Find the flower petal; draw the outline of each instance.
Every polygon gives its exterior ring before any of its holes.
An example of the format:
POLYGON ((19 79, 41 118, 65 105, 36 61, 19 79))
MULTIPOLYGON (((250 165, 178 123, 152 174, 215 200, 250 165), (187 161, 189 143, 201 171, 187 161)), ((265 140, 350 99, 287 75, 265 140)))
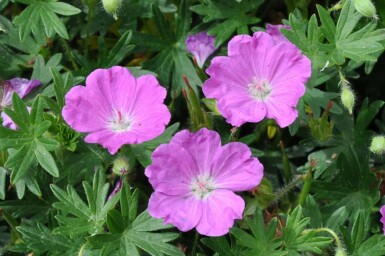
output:
MULTIPOLYGON (((64 120, 74 129, 80 132, 92 132, 99 131, 105 129, 107 121, 107 114, 108 110, 103 103, 103 101, 99 101, 99 105, 94 103, 88 96, 94 96, 89 94, 91 90, 87 90, 85 86, 75 86, 66 94, 65 99, 66 104, 63 108, 62 113, 64 120)), ((92 99, 99 100, 96 96, 92 99)))
POLYGON ((227 234, 229 230, 233 225, 235 219, 242 219, 242 214, 245 207, 245 203, 241 197, 228 190, 222 189, 218 189, 213 192, 203 203, 203 213, 199 222, 196 228, 199 233, 204 235, 211 236, 221 236, 227 234))
POLYGON ((273 99, 270 99, 265 102, 268 110, 267 113, 267 118, 271 118, 275 119, 279 126, 282 128, 286 127, 293 123, 298 116, 298 112, 294 107, 290 106, 283 102, 277 101, 273 99))
POLYGON ((155 218, 164 218, 164 224, 171 224, 175 226, 180 230, 184 232, 188 231, 192 229, 197 225, 201 218, 203 209, 202 205, 202 201, 196 200, 193 196, 187 197, 174 196, 164 195, 162 193, 154 192, 150 198, 148 207, 148 211, 151 216, 155 218))
POLYGON ((237 142, 233 142, 223 146, 215 155, 210 169, 215 181, 216 187, 222 189, 228 189, 232 191, 241 191, 253 189, 260 183, 263 177, 263 167, 257 158, 252 157, 250 149, 245 144, 237 142))
POLYGON ((189 152, 189 153, 195 161, 198 168, 197 173, 204 174, 209 172, 209 168, 211 164, 212 158, 216 151, 220 149, 221 145, 221 141, 220 137, 218 133, 207 129, 203 128, 198 131, 194 133, 191 133, 186 130, 175 134, 171 142, 178 144, 189 152))

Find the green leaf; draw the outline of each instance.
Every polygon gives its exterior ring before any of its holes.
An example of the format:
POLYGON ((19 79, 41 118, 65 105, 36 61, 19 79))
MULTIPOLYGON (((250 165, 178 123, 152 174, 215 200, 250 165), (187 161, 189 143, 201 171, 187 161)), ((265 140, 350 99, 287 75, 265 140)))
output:
POLYGON ((6 169, 5 169, 2 167, 0 167, 0 199, 3 200, 5 199, 6 185, 6 177, 7 173, 6 169))
POLYGON ((53 77, 54 89, 57 102, 59 108, 62 109, 64 105, 64 104, 65 84, 63 79, 57 68, 53 67, 49 69, 53 77))
POLYGON ((385 102, 379 100, 374 102, 369 105, 368 103, 368 99, 366 98, 363 103, 359 113, 358 114, 355 127, 355 130, 361 131, 365 130, 373 119, 378 113, 380 109, 384 106, 385 102))
POLYGON ((41 254, 47 251, 53 254, 58 255, 64 253, 68 255, 76 255, 76 248, 73 247, 74 243, 80 245, 81 241, 76 242, 74 241, 69 241, 65 236, 59 235, 53 235, 51 230, 41 223, 37 223, 35 227, 31 227, 24 225, 15 228, 21 233, 23 237, 23 241, 27 244, 29 249, 39 254, 41 254))
POLYGON ((381 234, 382 235, 374 235, 372 236, 363 243, 358 250, 354 252, 353 256, 382 256, 385 250, 385 236, 381 234))
POLYGON ((252 232, 252 234, 249 234, 242 229, 233 227, 230 232, 235 236, 237 240, 237 244, 243 247, 247 248, 243 253, 243 255, 250 255, 259 256, 272 255, 276 256, 287 255, 288 253, 279 249, 282 245, 282 242, 280 238, 275 238, 275 234, 277 226, 277 219, 275 218, 265 227, 263 216, 261 211, 257 208, 253 219, 247 218, 246 221, 252 232))
POLYGON ((52 156, 49 152, 42 144, 38 143, 36 145, 35 152, 35 156, 39 164, 50 174, 54 177, 59 177, 59 171, 55 161, 52 156))
POLYGON ((69 16, 77 14, 81 12, 81 10, 69 4, 62 2, 48 2, 47 5, 51 11, 52 11, 58 14, 66 16, 69 16))
POLYGON ((222 256, 234 256, 238 255, 236 254, 232 251, 228 241, 227 240, 225 236, 221 236, 221 237, 202 238, 201 240, 203 244, 204 244, 217 253, 222 256))
POLYGON ((336 39, 335 41, 336 28, 335 24, 333 20, 326 9, 319 5, 317 5, 317 8, 322 25, 321 29, 323 33, 330 43, 335 43, 336 39))
POLYGON ((6 163, 6 167, 12 170, 11 177, 11 183, 15 183, 19 180, 25 175, 26 175, 30 167, 33 162, 36 145, 34 142, 29 142, 31 143, 26 143, 18 150, 13 154, 9 156, 6 163))
POLYGON ((95 172, 92 186, 84 180, 83 185, 86 195, 88 205, 84 202, 76 191, 72 186, 67 186, 67 191, 65 191, 55 185, 51 185, 51 188, 55 196, 60 201, 53 204, 54 207, 65 212, 65 216, 55 216, 62 225, 54 230, 54 233, 61 234, 67 234, 73 237, 82 234, 95 234, 102 233, 104 229, 104 225, 107 220, 107 214, 116 204, 120 197, 120 193, 118 193, 108 201, 106 203, 109 185, 105 183, 105 174, 100 170, 95 172))
POLYGON ((31 32, 34 34, 35 38, 38 38, 43 36, 41 32, 41 24, 43 24, 46 36, 51 38, 55 30, 62 38, 68 39, 68 33, 64 24, 59 18, 56 13, 68 16, 70 15, 74 15, 80 12, 80 10, 66 3, 58 2, 52 2, 34 1, 27 4, 30 5, 22 11, 23 12, 14 19, 14 23, 19 26, 19 36, 21 41, 24 41, 31 32))
POLYGON ((33 102, 30 113, 31 124, 37 124, 43 121, 44 106, 44 102, 39 98, 41 97, 37 97, 33 102))

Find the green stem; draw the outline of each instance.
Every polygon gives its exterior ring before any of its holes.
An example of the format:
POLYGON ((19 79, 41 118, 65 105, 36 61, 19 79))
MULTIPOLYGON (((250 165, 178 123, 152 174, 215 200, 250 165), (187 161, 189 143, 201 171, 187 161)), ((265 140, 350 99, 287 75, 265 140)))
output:
POLYGON ((342 248, 342 244, 339 238, 336 233, 332 230, 328 228, 317 228, 319 229, 314 229, 314 231, 318 233, 319 232, 327 232, 332 235, 336 242, 338 249, 342 249, 340 250, 344 249, 342 248))
POLYGON ((272 203, 270 204, 274 204, 281 200, 282 196, 283 197, 289 192, 293 189, 294 189, 297 184, 301 181, 302 176, 298 176, 298 177, 290 182, 285 186, 275 193, 275 197, 272 203))
POLYGON ((191 256, 195 256, 196 255, 196 251, 197 245, 199 241, 199 233, 197 232, 196 231, 193 245, 191 252, 191 256))
POLYGON ((313 178, 313 172, 312 167, 311 165, 308 172, 304 177, 304 183, 300 196, 299 200, 299 204, 302 206, 304 206, 305 202, 310 190, 311 185, 313 178))
POLYGON ((87 242, 83 244, 78 253, 78 256, 83 256, 84 254, 85 248, 86 248, 88 243, 87 242))

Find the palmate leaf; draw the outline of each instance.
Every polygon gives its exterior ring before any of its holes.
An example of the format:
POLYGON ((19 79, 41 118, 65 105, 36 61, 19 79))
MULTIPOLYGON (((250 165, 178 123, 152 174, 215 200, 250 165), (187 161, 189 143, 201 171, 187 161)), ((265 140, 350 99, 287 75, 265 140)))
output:
POLYGON ((245 0, 241 2, 222 0, 208 0, 205 4, 194 5, 190 9, 200 15, 204 16, 203 21, 205 23, 217 21, 219 22, 211 27, 208 31, 209 34, 215 36, 216 40, 216 45, 220 45, 231 37, 235 32, 249 34, 248 24, 254 24, 260 21, 259 19, 247 14, 258 9, 259 6, 263 4, 264 0, 245 0))
POLYGON ((287 217, 286 224, 282 231, 282 239, 285 249, 290 252, 290 255, 300 255, 299 252, 312 252, 318 254, 322 254, 322 248, 326 247, 332 243, 333 239, 328 237, 316 236, 316 231, 312 230, 304 232, 310 222, 310 218, 306 217, 304 218, 302 214, 302 208, 300 205, 295 208, 291 214, 287 217))
POLYGON ((81 12, 79 9, 66 3, 60 2, 49 2, 36 0, 27 3, 30 4, 25 8, 21 14, 14 18, 14 22, 19 28, 19 36, 21 41, 24 41, 28 35, 32 32, 35 37, 40 37, 45 35, 48 37, 52 37, 54 32, 54 31, 62 37, 68 40, 68 33, 66 27, 56 14, 58 14, 67 16, 74 15, 81 12), (44 28, 45 34, 41 31, 42 25, 44 28))
POLYGON ((179 6, 178 11, 175 15, 175 19, 174 26, 171 26, 159 8, 155 3, 153 6, 153 17, 156 27, 155 34, 159 34, 159 36, 151 35, 137 32, 133 34, 130 43, 136 45, 135 51, 140 52, 158 52, 156 56, 153 58, 144 62, 143 67, 158 74, 158 78, 163 86, 167 86, 171 85, 172 95, 175 93, 180 93, 184 84, 183 75, 186 75, 191 85, 195 88, 201 85, 202 81, 198 76, 191 60, 185 49, 185 41, 191 22, 191 13, 188 8, 190 0, 182 0, 179 6))
POLYGON ((101 232, 106 221, 107 212, 113 208, 119 199, 119 192, 107 202, 106 201, 110 185, 105 183, 105 176, 101 170, 95 172, 92 186, 84 180, 83 185, 87 199, 87 204, 84 202, 76 191, 71 185, 67 186, 67 192, 55 185, 51 185, 51 189, 56 197, 60 201, 53 204, 55 208, 63 211, 64 215, 57 215, 56 218, 59 222, 60 226, 53 230, 55 234, 64 234, 74 237, 81 234, 92 234, 101 232))
POLYGON ((265 229, 264 219, 261 211, 257 208, 253 219, 247 218, 246 222, 249 226, 252 232, 252 235, 239 228, 232 228, 231 232, 237 239, 237 244, 247 249, 243 253, 242 255, 252 256, 266 256, 264 255, 281 256, 286 255, 289 253, 278 248, 283 244, 280 238, 276 238, 277 220, 275 217, 265 229))
POLYGON ((315 230, 306 230, 307 227, 311 219, 302 217, 302 209, 300 205, 293 210, 293 212, 287 217, 286 226, 281 227, 282 233, 282 237, 276 237, 276 234, 278 221, 275 217, 266 227, 262 213, 259 209, 257 209, 253 218, 254 219, 246 219, 246 223, 249 225, 252 235, 239 228, 232 228, 231 232, 237 239, 237 244, 245 248, 242 255, 253 256, 259 256, 272 255, 276 256, 291 255, 300 255, 304 252, 310 252, 319 254, 323 253, 321 249, 329 245, 333 240, 327 237, 317 236, 315 230))
POLYGON ((108 213, 107 219, 107 223, 110 234, 99 234, 86 238, 95 248, 108 248, 108 253, 100 255, 125 255, 140 256, 142 250, 153 256, 157 256, 168 255, 173 256, 184 255, 178 248, 168 243, 176 238, 180 235, 176 233, 164 232, 155 233, 154 231, 160 231, 171 228, 171 225, 164 225, 162 220, 153 218, 145 211, 137 216, 138 202, 139 195, 137 190, 131 193, 129 186, 125 181, 121 189, 120 202, 120 212, 113 209, 108 213))
POLYGON ((77 248, 81 247, 81 240, 79 239, 70 240, 64 236, 60 235, 53 234, 51 230, 41 223, 38 223, 32 226, 24 224, 15 228, 22 234, 22 239, 25 244, 27 244, 27 248, 37 254, 42 254, 48 251, 50 253, 47 255, 77 255, 77 248))

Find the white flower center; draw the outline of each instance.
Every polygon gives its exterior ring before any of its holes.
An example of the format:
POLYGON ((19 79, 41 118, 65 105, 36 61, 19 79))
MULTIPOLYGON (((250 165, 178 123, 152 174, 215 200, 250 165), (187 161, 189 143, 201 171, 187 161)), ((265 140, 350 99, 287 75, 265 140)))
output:
POLYGON ((201 200, 205 199, 209 196, 212 191, 216 189, 214 179, 208 175, 198 175, 197 177, 192 180, 190 187, 193 194, 197 199, 201 199, 201 200))
POLYGON ((131 126, 132 121, 128 115, 123 112, 119 110, 114 110, 112 117, 108 120, 108 126, 114 131, 119 132, 123 132, 129 130, 130 124, 131 126))
POLYGON ((272 90, 271 86, 270 85, 266 79, 259 80, 254 77, 251 83, 247 85, 249 94, 255 99, 259 101, 263 101, 268 97, 272 90))

